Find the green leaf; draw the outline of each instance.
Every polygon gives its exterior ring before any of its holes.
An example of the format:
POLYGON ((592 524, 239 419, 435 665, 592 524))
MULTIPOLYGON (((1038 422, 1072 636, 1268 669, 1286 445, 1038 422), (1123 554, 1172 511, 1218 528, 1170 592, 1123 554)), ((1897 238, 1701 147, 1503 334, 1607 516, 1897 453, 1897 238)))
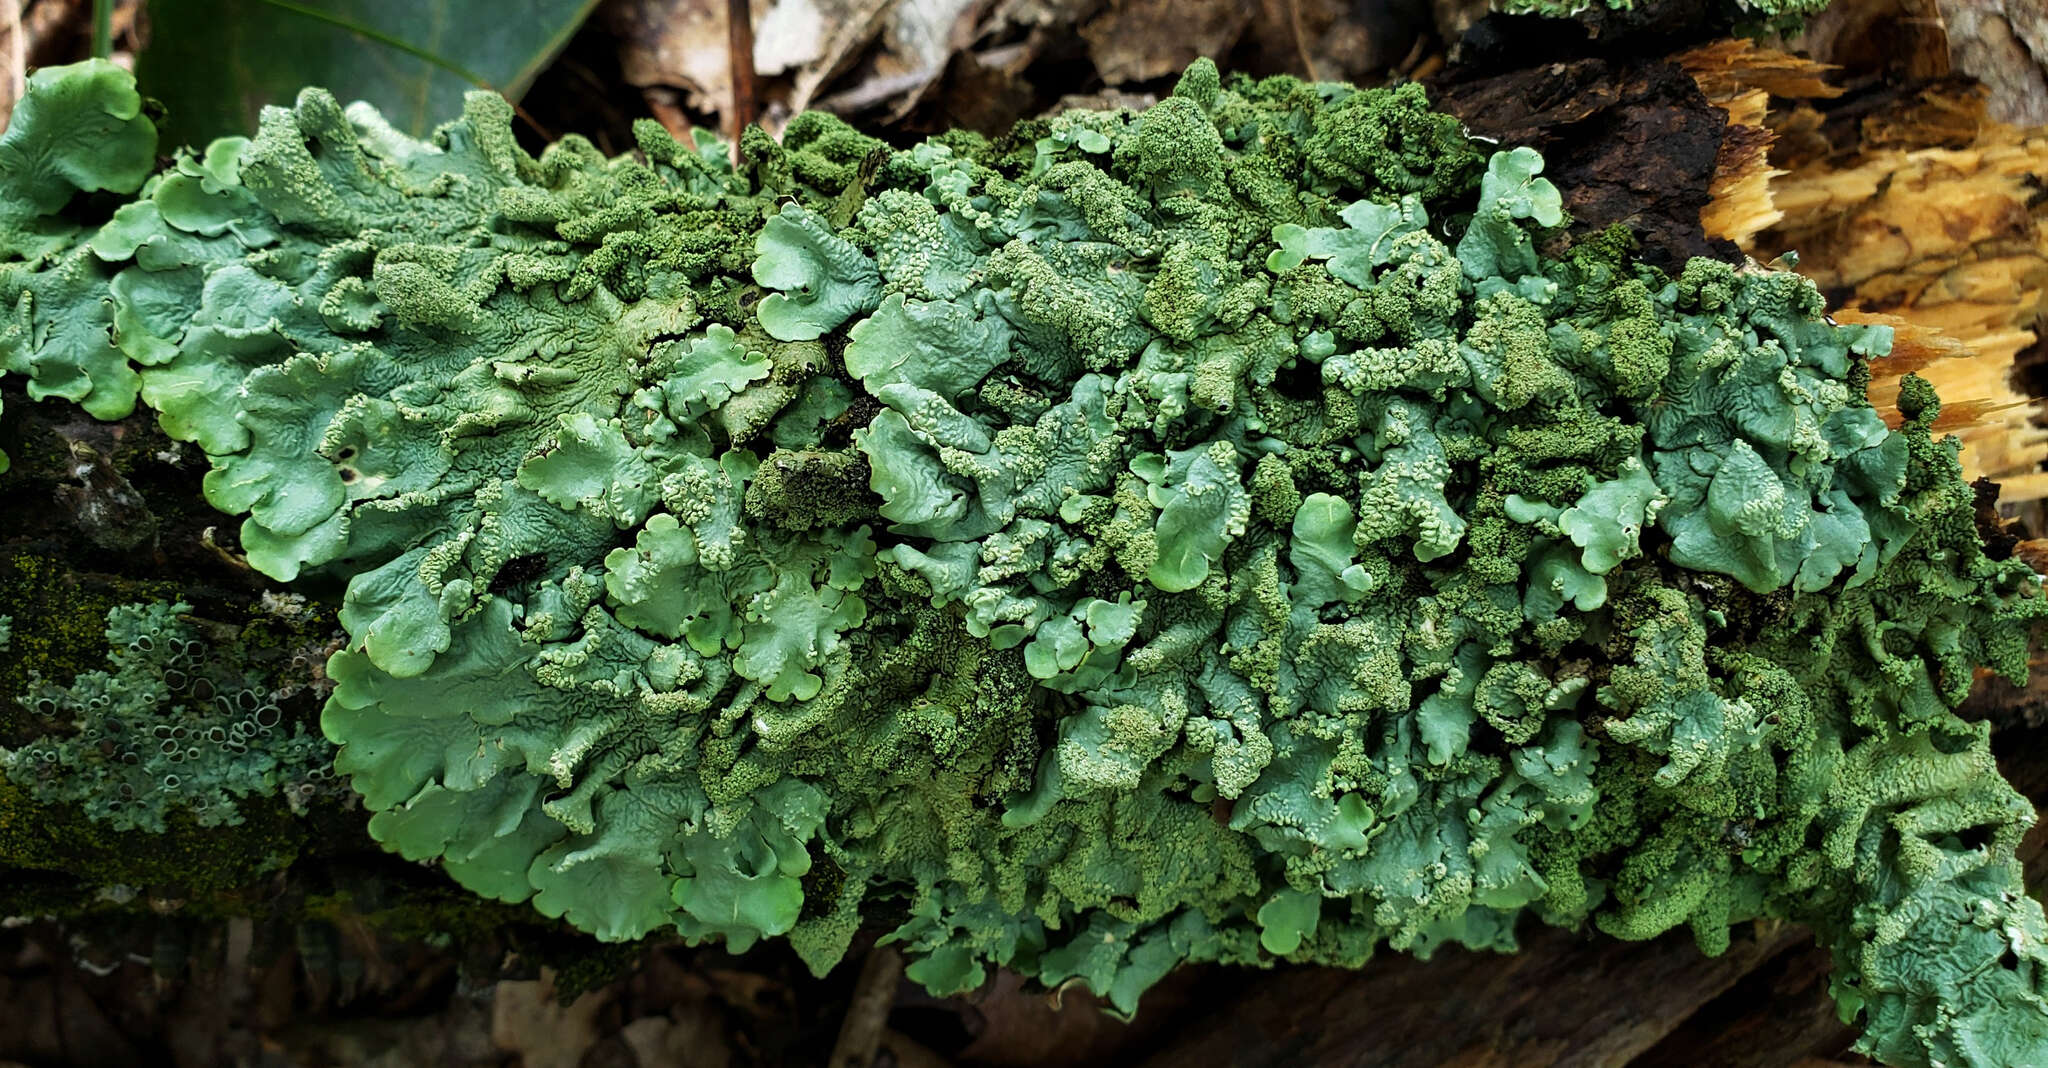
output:
POLYGON ((414 135, 426 134, 440 119, 459 113, 464 92, 488 88, 518 100, 595 6, 595 0, 530 0, 513 14, 490 0, 161 0, 150 5, 151 34, 136 63, 142 90, 167 104, 170 140, 201 143, 212 136, 253 131, 258 110, 265 104, 288 105, 302 85, 327 86, 341 101, 364 100, 379 109, 393 126, 414 135))

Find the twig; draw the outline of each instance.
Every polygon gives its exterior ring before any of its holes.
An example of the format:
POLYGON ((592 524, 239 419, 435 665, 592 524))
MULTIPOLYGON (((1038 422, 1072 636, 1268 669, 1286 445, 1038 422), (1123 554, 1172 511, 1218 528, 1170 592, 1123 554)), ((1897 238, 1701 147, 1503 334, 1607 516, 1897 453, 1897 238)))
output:
POLYGON ((738 167, 741 135, 755 117, 755 70, 753 58, 754 43, 749 0, 728 0, 729 76, 732 88, 732 103, 731 142, 734 164, 738 167))
POLYGON ((671 88, 663 86, 649 86, 642 90, 643 99, 653 117, 680 143, 686 147, 693 146, 692 126, 687 113, 679 101, 677 92, 671 88))
POLYGON ((1403 80, 1418 80, 1413 73, 1428 58, 1431 41, 1429 34, 1418 34, 1413 41, 1409 50, 1393 68, 1394 72, 1403 80))
POLYGON ((1286 0, 1291 30, 1295 45, 1307 79, 1312 82, 1320 81, 1315 65, 1308 48, 1302 18, 1300 0, 1286 0))
POLYGON ((828 1063, 831 1068, 871 1068, 881 1043, 904 967, 902 959, 893 947, 877 945, 867 955, 845 1018, 828 1063))
MULTIPOLYGON (((24 96, 27 65, 27 41, 22 16, 22 9, 29 0, 0 0, 0 4, 4 4, 5 16, 4 31, 8 34, 9 45, 7 70, 9 94, 7 109, 11 114, 12 107, 24 96)), ((5 116, 0 116, 0 121, 4 121, 5 116)))
POLYGON ((512 108, 516 117, 525 122, 541 140, 548 142, 558 140, 549 128, 542 124, 521 104, 506 97, 512 108))

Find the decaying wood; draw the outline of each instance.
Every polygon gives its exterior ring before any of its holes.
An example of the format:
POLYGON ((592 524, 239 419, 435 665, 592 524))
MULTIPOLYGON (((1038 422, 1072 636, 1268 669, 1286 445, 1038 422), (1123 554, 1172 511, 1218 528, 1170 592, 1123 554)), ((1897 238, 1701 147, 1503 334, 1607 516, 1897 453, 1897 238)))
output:
POLYGON ((1700 219, 1706 232, 1752 248, 1758 234, 1782 222, 1785 213, 1775 202, 1770 182, 1788 172, 1773 165, 1771 153, 1779 138, 1767 121, 1773 98, 1829 101, 1843 92, 1826 79, 1835 68, 1804 58, 1761 47, 1744 38, 1714 42, 1674 57, 1711 103, 1727 112, 1727 125, 1711 188, 1711 199, 1700 219))
POLYGON ((1650 943, 1625 943, 1549 928, 1529 934, 1520 953, 1506 956, 1447 948, 1428 962, 1391 953, 1355 975, 1319 968, 1293 968, 1259 982, 1233 1001, 1214 989, 1201 1001, 1232 1006, 1190 1029, 1145 1063, 1145 1068, 1208 1064, 1279 1068, 1296 1064, 1374 1064, 1388 1068, 1418 1068, 1459 1064, 1528 1068, 1630 1064, 1753 969, 1808 942, 1805 931, 1780 926, 1741 939, 1720 957, 1702 957, 1688 937, 1666 937, 1650 943))
POLYGON ((2048 8, 2038 0, 1939 0, 1939 8, 1951 31, 1948 36, 1953 66, 1987 84, 1993 117, 2017 125, 2048 125, 2048 8))
MULTIPOLYGON (((1702 958, 1686 936, 1633 944, 1550 928, 1529 933, 1520 952, 1511 957, 1448 949, 1429 962, 1390 954, 1358 974, 1319 968, 1291 968, 1258 982, 1234 999, 1213 988, 1197 1001, 1229 1008, 1210 1012, 1144 1063, 1145 1068, 1170 1068, 1191 1064, 1230 1064, 1251 1068, 1358 1063, 1394 1068, 1459 1065, 1541 1068, 1629 1064, 1650 1050, 1700 1008, 1736 985, 1751 970, 1802 946, 1809 938, 1802 929, 1780 926, 1739 939, 1721 958, 1702 958)), ((1218 983, 1243 981, 1219 975, 1218 983)))
MULTIPOLYGON (((1872 399, 1885 408, 1896 395, 1898 374, 1911 369, 1932 381, 1946 402, 1941 427, 1963 438, 1966 475, 1998 478, 2011 504, 2048 498, 2048 436, 2041 402, 2014 373, 2048 313, 2048 205, 2038 177, 2048 171, 2048 130, 2025 130, 1987 119, 1978 89, 1951 78, 1864 88, 1852 96, 1829 84, 1827 65, 1732 41, 1689 52, 1678 60, 1730 121, 1710 203, 1702 218, 1709 233, 1732 240, 1760 260, 1796 250, 1799 270, 1820 284, 1841 319, 1892 322, 1899 331, 1900 353, 1881 364, 1872 399)), ((1942 73, 1944 50, 1917 68, 1942 73)), ((1941 46, 1923 21, 1920 36, 1941 46)))
POLYGON ((1545 174, 1563 193, 1576 232, 1596 231, 1623 222, 1638 233, 1646 260, 1674 270, 1695 255, 1736 256, 1734 245, 1708 237, 1699 222, 1716 169, 1725 119, 1679 66, 1659 59, 1633 60, 1592 57, 1505 72, 1475 79, 1447 75, 1429 86, 1436 105, 1460 117, 1477 137, 1537 147, 1546 156, 1545 174))

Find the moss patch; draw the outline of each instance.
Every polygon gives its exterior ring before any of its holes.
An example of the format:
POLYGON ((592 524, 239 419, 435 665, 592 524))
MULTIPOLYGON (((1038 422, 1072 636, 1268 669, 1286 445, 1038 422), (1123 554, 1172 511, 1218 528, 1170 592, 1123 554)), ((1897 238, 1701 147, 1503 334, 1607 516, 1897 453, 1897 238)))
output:
POLYGON ((7 653, 0 655, 0 745, 17 746, 46 732, 47 727, 17 703, 32 677, 67 685, 79 672, 104 667, 109 651, 104 635, 107 612, 118 604, 176 599, 179 591, 176 583, 81 573, 55 557, 25 550, 0 549, 0 614, 13 617, 13 633, 7 653))

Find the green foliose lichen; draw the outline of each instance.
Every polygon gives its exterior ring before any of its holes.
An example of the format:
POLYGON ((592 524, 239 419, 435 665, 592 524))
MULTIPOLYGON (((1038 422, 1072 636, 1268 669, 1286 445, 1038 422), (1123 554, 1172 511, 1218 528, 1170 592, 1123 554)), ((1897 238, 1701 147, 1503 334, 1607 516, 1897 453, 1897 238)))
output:
POLYGON ((1619 240, 1548 258, 1563 201, 1530 148, 1483 153, 1414 91, 1220 79, 1204 62, 1157 108, 1033 122, 1004 140, 940 139, 897 151, 818 118, 783 146, 750 132, 740 168, 643 125, 639 156, 607 159, 574 137, 533 158, 516 147, 504 102, 483 94, 425 143, 312 89, 244 139, 180 154, 82 248, 0 265, 17 287, 70 285, 79 263, 105 282, 120 348, 166 431, 207 451, 209 501, 245 517, 241 542, 266 574, 346 582, 323 727, 388 849, 615 942, 671 930, 738 949, 783 935, 819 969, 837 960, 862 922, 885 922, 928 988, 964 991, 1002 964, 1051 985, 1083 982, 1121 1012, 1181 961, 1362 963, 1378 948, 1511 947, 1524 916, 1642 939, 1683 925, 1711 952, 1754 917, 1814 921, 1838 951, 1842 1005, 1865 1020, 1865 1047, 1898 1064, 2022 1064, 2048 1055, 2040 908, 2020 893, 2012 849, 2032 814, 1992 765, 1987 731, 1955 714, 1980 666, 2019 679, 2048 600, 2023 564, 1986 556, 1952 442, 1934 441, 1932 392, 1910 379, 1891 431, 1861 390, 1887 331, 1828 323, 1814 288, 1790 274, 1697 260, 1675 278, 1632 262, 1619 240))

